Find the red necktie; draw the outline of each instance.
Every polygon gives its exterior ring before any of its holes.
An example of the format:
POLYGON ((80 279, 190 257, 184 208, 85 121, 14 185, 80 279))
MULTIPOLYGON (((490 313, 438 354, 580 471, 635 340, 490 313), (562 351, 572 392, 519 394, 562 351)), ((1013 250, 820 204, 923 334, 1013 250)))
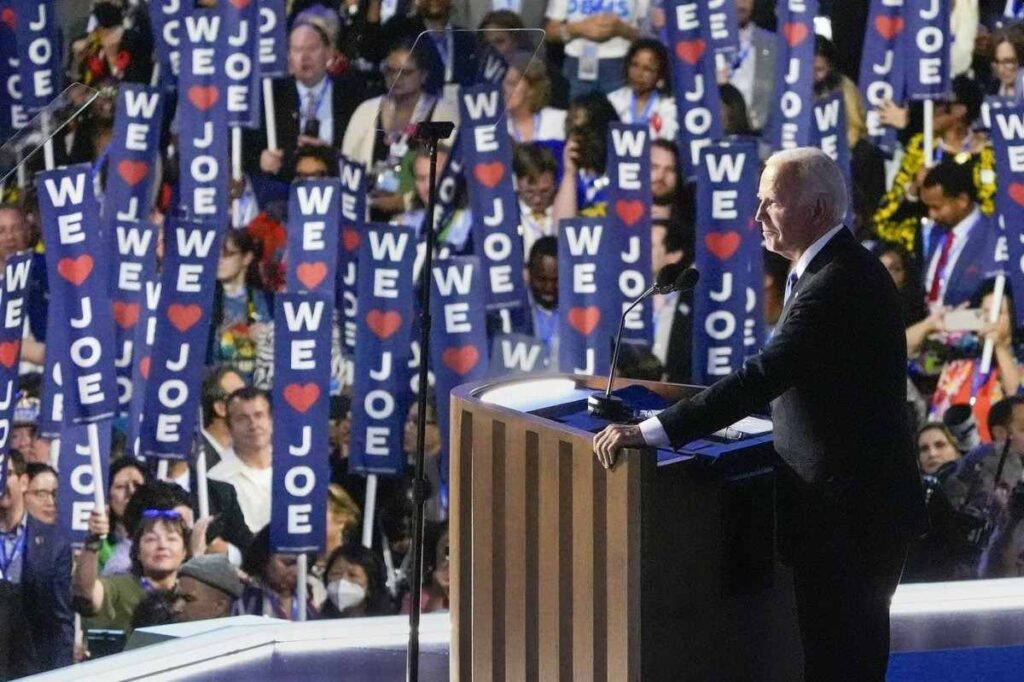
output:
POLYGON ((943 272, 948 262, 950 250, 954 240, 952 230, 946 233, 933 278, 928 294, 928 302, 933 303, 939 301, 941 292, 941 285, 943 272))

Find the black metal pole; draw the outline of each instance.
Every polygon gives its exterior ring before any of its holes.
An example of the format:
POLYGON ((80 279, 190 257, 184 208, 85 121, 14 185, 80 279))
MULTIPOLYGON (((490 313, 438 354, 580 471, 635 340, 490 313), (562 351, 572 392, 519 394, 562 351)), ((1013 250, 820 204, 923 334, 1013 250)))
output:
MULTIPOLYGON (((423 226, 425 230, 426 254, 420 277, 420 361, 417 389, 417 442, 415 456, 413 491, 414 498, 412 551, 412 573, 409 578, 411 591, 409 622, 410 627, 406 666, 408 682, 418 682, 419 664, 419 633, 424 523, 425 485, 424 471, 429 347, 431 322, 430 307, 432 262, 436 239, 434 226, 437 195, 436 183, 438 143, 450 135, 455 125, 449 122, 424 122, 417 125, 416 138, 427 144, 430 154, 430 167, 427 209, 423 226)), ((438 395, 437 400, 445 399, 438 395)))

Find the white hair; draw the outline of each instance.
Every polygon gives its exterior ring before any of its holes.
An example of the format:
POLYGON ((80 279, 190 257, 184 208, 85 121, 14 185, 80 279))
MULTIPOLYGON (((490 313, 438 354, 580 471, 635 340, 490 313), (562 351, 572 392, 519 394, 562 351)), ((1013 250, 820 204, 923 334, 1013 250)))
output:
POLYGON ((827 208, 832 212, 824 217, 829 227, 833 227, 843 221, 846 215, 848 206, 848 194, 845 180, 839 167, 826 153, 815 147, 800 147, 775 153, 768 159, 767 164, 775 167, 777 173, 785 172, 791 174, 805 201, 810 201, 819 196, 825 196, 827 208))

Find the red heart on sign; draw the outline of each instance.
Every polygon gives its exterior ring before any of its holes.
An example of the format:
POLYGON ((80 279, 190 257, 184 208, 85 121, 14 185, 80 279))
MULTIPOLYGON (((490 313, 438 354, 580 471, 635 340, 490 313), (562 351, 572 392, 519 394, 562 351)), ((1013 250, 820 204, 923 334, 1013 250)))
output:
POLYGON ((148 163, 141 161, 123 160, 118 163, 117 170, 119 175, 128 185, 133 186, 137 184, 147 176, 149 169, 148 163))
POLYGON ((445 349, 442 355, 442 362, 450 369, 461 376, 466 374, 476 366, 479 360, 479 352, 473 345, 467 345, 466 346, 449 348, 445 349))
POLYGON ((899 16, 892 16, 878 15, 875 20, 875 28, 878 34, 887 40, 890 40, 903 31, 904 25, 904 19, 899 16))
POLYGON ((639 200, 627 200, 621 199, 616 201, 615 208, 616 212, 619 217, 627 226, 632 227, 642 218, 645 212, 645 208, 643 202, 639 200))
POLYGON ((570 325, 583 336, 589 336, 599 323, 601 316, 600 309, 595 306, 587 307, 576 307, 569 310, 568 319, 570 325))
POLYGON ((697 39, 693 40, 676 42, 675 53, 679 59, 686 62, 692 66, 696 64, 706 49, 706 45, 704 39, 697 39))
POLYGON ((303 263, 299 264, 296 270, 296 275, 299 281, 308 289, 313 289, 323 280, 327 273, 327 268, 325 263, 321 262, 303 263))
POLYGON ((344 228, 342 234, 343 245, 346 251, 351 253, 357 249, 360 243, 360 236, 358 231, 352 228, 344 228))
POLYGON ((1009 195, 1019 206, 1024 206, 1024 183, 1014 182, 1009 184, 1008 191, 1009 195))
POLYGON ((15 26, 16 16, 14 10, 9 7, 4 9, 2 13, 0 13, 0 21, 2 21, 9 26, 11 30, 15 30, 15 26))
POLYGON ((805 23, 791 22, 784 24, 782 31, 790 47, 794 47, 800 44, 808 35, 808 29, 805 23))
POLYGON ((704 242, 709 251, 717 257, 720 261, 724 261, 730 258, 736 251, 740 245, 741 241, 740 235, 737 232, 732 231, 725 233, 710 233, 705 235, 704 242))
POLYGON ((151 357, 147 356, 140 360, 139 365, 139 369, 141 374, 144 379, 148 379, 150 371, 151 357))
POLYGON ((13 367, 18 362, 20 347, 20 340, 13 341, 0 344, 0 363, 9 368, 13 367))
POLYGON ((315 383, 308 383, 306 384, 290 384, 285 387, 283 394, 286 402, 297 412, 304 413, 312 406, 316 403, 320 395, 320 389, 315 383))
POLYGON ((229 0, 230 4, 236 8, 240 10, 248 6, 251 0, 229 0))
POLYGON ((180 332, 184 333, 200 320, 202 316, 202 310, 199 305, 193 304, 186 305, 178 304, 172 304, 168 307, 167 316, 172 325, 180 332))
POLYGON ((213 106, 219 98, 219 90, 215 85, 201 86, 196 85, 189 88, 187 95, 190 102, 199 110, 204 111, 213 106))
POLYGON ((113 302, 113 314, 116 324, 123 329, 127 329, 133 326, 137 322, 139 315, 140 307, 138 303, 127 303, 120 301, 113 302))
POLYGON ((373 309, 368 312, 365 319, 368 326, 379 339, 384 340, 391 336, 401 327, 402 321, 400 313, 393 311, 382 311, 377 309, 373 309))
POLYGON ((474 166, 473 173, 477 180, 489 188, 493 189, 503 177, 505 168, 503 163, 498 161, 487 163, 479 163, 474 166))
POLYGON ((62 277, 76 286, 78 286, 88 278, 93 268, 94 263, 92 257, 87 254, 84 254, 74 259, 67 257, 61 259, 58 263, 58 272, 62 277))

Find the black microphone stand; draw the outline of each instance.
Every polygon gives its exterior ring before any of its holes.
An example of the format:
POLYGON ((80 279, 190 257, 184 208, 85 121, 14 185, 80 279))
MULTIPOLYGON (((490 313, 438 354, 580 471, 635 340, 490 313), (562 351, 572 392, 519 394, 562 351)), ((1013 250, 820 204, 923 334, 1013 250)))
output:
MULTIPOLYGON (((429 189, 426 215, 424 221, 426 248, 424 265, 420 277, 420 360, 417 389, 417 443, 415 455, 413 490, 414 497, 412 551, 412 573, 409 577, 411 592, 409 623, 410 628, 406 662, 407 682, 418 682, 419 664, 419 632, 421 583, 424 524, 425 485, 424 470, 427 402, 428 365, 431 320, 430 309, 432 260, 436 241, 434 225, 437 196, 436 180, 438 143, 450 136, 454 129, 454 123, 443 121, 425 121, 417 124, 412 139, 427 145, 430 155, 429 189)), ((438 395, 437 400, 446 398, 438 395)))

